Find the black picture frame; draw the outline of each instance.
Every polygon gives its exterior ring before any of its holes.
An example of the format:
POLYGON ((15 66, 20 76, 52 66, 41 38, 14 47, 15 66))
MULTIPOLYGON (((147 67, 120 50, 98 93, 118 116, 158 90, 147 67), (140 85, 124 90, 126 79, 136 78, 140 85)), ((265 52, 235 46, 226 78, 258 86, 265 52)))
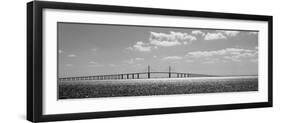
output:
POLYGON ((100 5, 86 4, 74 3, 52 2, 39 1, 33 2, 35 1, 27 3, 27 120, 34 122, 61 121, 68 120, 91 119, 97 118, 120 117, 129 116, 148 115, 163 114, 178 113, 195 112, 210 111, 219 110, 242 109, 250 108, 269 107, 273 107, 273 96, 272 91, 273 84, 272 80, 273 76, 272 72, 273 49, 272 51, 273 41, 273 16, 258 15, 238 14, 226 13, 208 12, 194 11, 176 10, 164 9, 148 8, 132 7, 118 6, 100 5), (247 20, 264 21, 268 22, 268 101, 264 102, 252 103, 230 104, 218 105, 196 106, 182 107, 169 107, 153 109, 149 109, 114 111, 101 112, 81 113, 60 114, 54 115, 43 115, 43 96, 42 92, 43 86, 42 81, 43 67, 43 57, 42 52, 43 45, 42 40, 42 32, 43 28, 42 23, 43 14, 42 10, 46 8, 54 9, 77 10, 95 11, 106 12, 116 12, 121 13, 142 14, 157 15, 180 16, 194 17, 213 18, 228 19, 243 20, 247 20))

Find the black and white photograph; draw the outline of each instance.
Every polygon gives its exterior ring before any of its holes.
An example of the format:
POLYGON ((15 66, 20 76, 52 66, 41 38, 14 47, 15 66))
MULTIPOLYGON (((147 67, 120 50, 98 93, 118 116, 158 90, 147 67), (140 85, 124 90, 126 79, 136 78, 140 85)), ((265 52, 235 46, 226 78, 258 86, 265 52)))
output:
MULTIPOLYGON (((193 119, 195 115, 185 114, 195 121, 213 118, 217 116, 222 117, 219 110, 226 110, 260 108, 273 107, 273 99, 273 70, 279 66, 273 66, 273 47, 278 45, 273 45, 273 16, 260 13, 253 14, 241 11, 212 11, 204 6, 197 10, 187 9, 184 3, 184 8, 172 7, 173 8, 157 6, 163 3, 158 1, 156 6, 142 6, 107 4, 77 1, 75 2, 33 1, 27 3, 26 25, 27 29, 26 41, 27 50, 26 79, 26 120, 33 122, 44 122, 107 118, 167 114, 197 112, 218 111, 217 113, 205 113, 197 115, 198 119, 193 119)), ((243 114, 238 111, 223 115, 222 122, 228 121, 241 122, 236 120, 246 118, 249 122, 253 120, 244 114, 250 114, 262 118, 264 114, 250 112, 246 110, 243 114), (235 113, 235 120, 230 120, 235 113)), ((166 115, 160 120, 171 122, 179 119, 167 118, 171 121, 164 119, 166 115)), ((13 77, 17 76, 12 68, 13 77)), ((9 62, 18 61, 10 58, 9 62)), ((8 88, 15 86, 4 86, 8 88)), ((271 118, 266 117, 266 121, 271 118)))
POLYGON ((57 22, 57 71, 58 99, 106 98, 113 97, 152 96, 157 96, 187 94, 211 94, 252 92, 254 93, 259 91, 258 79, 259 51, 258 39, 259 35, 259 31, 255 30, 243 30, 207 28, 169 27, 133 25, 125 25, 94 23, 85 23, 57 22))

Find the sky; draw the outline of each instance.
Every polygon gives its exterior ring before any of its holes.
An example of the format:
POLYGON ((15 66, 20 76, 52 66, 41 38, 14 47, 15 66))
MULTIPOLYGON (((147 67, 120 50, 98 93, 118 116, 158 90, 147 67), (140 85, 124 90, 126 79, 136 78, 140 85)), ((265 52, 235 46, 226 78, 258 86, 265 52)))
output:
POLYGON ((137 72, 143 72, 147 71, 147 66, 150 65, 152 71, 168 71, 170 65, 173 72, 180 72, 215 75, 258 75, 258 31, 215 29, 192 28, 164 27, 142 26, 94 24, 70 23, 59 23, 58 25, 58 73, 59 77, 70 77, 109 74, 137 72))

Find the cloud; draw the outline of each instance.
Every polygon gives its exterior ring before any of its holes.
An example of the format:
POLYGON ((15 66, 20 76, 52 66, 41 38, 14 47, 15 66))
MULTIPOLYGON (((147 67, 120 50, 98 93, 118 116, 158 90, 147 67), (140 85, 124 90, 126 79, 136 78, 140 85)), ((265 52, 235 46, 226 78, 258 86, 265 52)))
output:
POLYGON ((125 48, 128 50, 144 52, 148 52, 152 50, 153 49, 158 49, 158 47, 168 47, 182 45, 186 45, 197 39, 196 37, 187 33, 177 32, 171 31, 168 33, 162 33, 154 32, 150 32, 150 36, 147 42, 139 41, 135 44, 132 46, 125 48))
POLYGON ((180 56, 166 56, 168 57, 163 57, 162 60, 180 60, 184 58, 180 56))
POLYGON ((92 48, 91 51, 95 52, 96 50, 97 52, 97 48, 92 48))
POLYGON ((258 52, 253 50, 254 51, 250 50, 244 50, 242 51, 232 52, 230 56, 226 56, 223 58, 230 60, 238 62, 242 61, 242 59, 247 58, 257 58, 258 52))
POLYGON ((221 60, 217 58, 207 58, 201 62, 204 64, 212 64, 217 63, 221 60))
POLYGON ((193 30, 191 33, 195 35, 198 35, 205 36, 205 33, 200 30, 193 30))
POLYGON ((132 64, 136 61, 135 60, 131 58, 131 59, 123 61, 124 63, 128 64, 132 64))
POLYGON ((99 63, 94 61, 90 61, 88 66, 91 67, 100 67, 105 66, 99 63))
POLYGON ((147 46, 149 45, 144 43, 145 42, 139 41, 131 47, 126 48, 129 50, 131 50, 143 52, 147 52, 151 51, 151 46, 147 46))
POLYGON ((201 59, 202 62, 208 61, 217 62, 222 61, 226 61, 241 62, 242 60, 249 59, 256 59, 258 56, 258 51, 256 48, 252 50, 248 49, 230 48, 225 48, 225 49, 209 51, 199 51, 189 52, 186 56, 186 58, 190 59, 193 58, 197 59, 201 59), (214 60, 215 59, 217 60, 214 60), (219 59, 221 60, 218 60, 219 59))
POLYGON ((219 30, 216 32, 220 32, 227 36, 232 37, 236 36, 241 32, 239 31, 225 31, 219 30))
POLYGON ((204 39, 207 40, 212 40, 227 39, 229 37, 233 37, 237 36, 240 32, 241 31, 229 31, 217 30, 216 32, 210 33, 209 32, 205 35, 204 39))
POLYGON ((229 60, 236 62, 241 62, 241 60, 235 56, 224 56, 224 59, 229 60))
POLYGON ((135 58, 135 60, 140 61, 144 60, 144 58, 135 58))
POLYGON ((189 51, 188 56, 197 57, 211 57, 215 55, 225 55, 227 51, 224 49, 220 50, 214 51, 200 51, 190 52, 189 51))
POLYGON ((59 54, 63 53, 63 50, 59 49, 58 52, 59 54))
MULTIPOLYGON (((181 45, 181 43, 177 41, 162 41, 156 40, 152 40, 149 42, 153 45, 165 47, 176 46, 177 45, 181 45)), ((155 48, 157 48, 156 46, 155 48)))
POLYGON ((124 60, 123 63, 130 64, 139 63, 141 63, 139 62, 144 60, 144 58, 130 58, 132 59, 124 60))
POLYGON ((242 54, 246 56, 251 56, 256 55, 257 51, 256 53, 256 50, 243 49, 235 48, 228 48, 224 49, 211 51, 200 51, 190 52, 187 54, 188 56, 197 57, 210 57, 214 56, 229 55, 240 55, 242 54))
POLYGON ((74 54, 70 54, 66 57, 72 57, 70 58, 76 57, 78 56, 74 54))
POLYGON ((186 45, 189 43, 186 41, 184 41, 183 44, 186 45))
POLYGON ((167 47, 180 45, 184 42, 185 45, 192 42, 193 41, 198 39, 196 37, 191 35, 187 33, 178 32, 170 31, 170 33, 162 33, 154 32, 150 32, 150 36, 149 41, 151 45, 153 45, 163 47, 167 47))
POLYGON ((204 40, 215 40, 222 39, 226 39, 227 37, 223 35, 223 34, 219 32, 215 33, 209 33, 209 32, 205 35, 204 40))

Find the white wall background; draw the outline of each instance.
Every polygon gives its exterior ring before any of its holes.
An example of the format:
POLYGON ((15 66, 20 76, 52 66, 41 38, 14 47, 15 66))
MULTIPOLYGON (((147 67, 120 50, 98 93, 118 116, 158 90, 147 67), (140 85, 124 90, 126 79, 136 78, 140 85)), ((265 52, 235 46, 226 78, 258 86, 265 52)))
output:
MULTIPOLYGON (((191 1, 185 0, 110 0, 91 0, 98 4, 119 5, 131 6, 150 7, 175 9, 209 11, 237 13, 274 15, 274 87, 274 108, 269 108, 249 109, 225 111, 215 111, 209 112, 189 113, 162 115, 144 116, 130 117, 89 120, 71 121, 74 123, 88 123, 92 122, 103 123, 119 122, 126 123, 160 122, 165 123, 175 122, 180 123, 187 122, 194 123, 192 122, 201 123, 225 123, 252 122, 257 123, 272 122, 272 123, 281 121, 280 115, 281 113, 281 76, 279 75, 281 72, 281 42, 277 41, 281 39, 281 37, 277 34, 281 33, 281 24, 280 4, 278 0, 193 0, 191 1)), ((25 119, 26 105, 26 3, 30 0, 6 0, 1 2, 1 20, 0 53, 1 58, 0 63, 0 84, 0 123, 28 123, 25 119)))

